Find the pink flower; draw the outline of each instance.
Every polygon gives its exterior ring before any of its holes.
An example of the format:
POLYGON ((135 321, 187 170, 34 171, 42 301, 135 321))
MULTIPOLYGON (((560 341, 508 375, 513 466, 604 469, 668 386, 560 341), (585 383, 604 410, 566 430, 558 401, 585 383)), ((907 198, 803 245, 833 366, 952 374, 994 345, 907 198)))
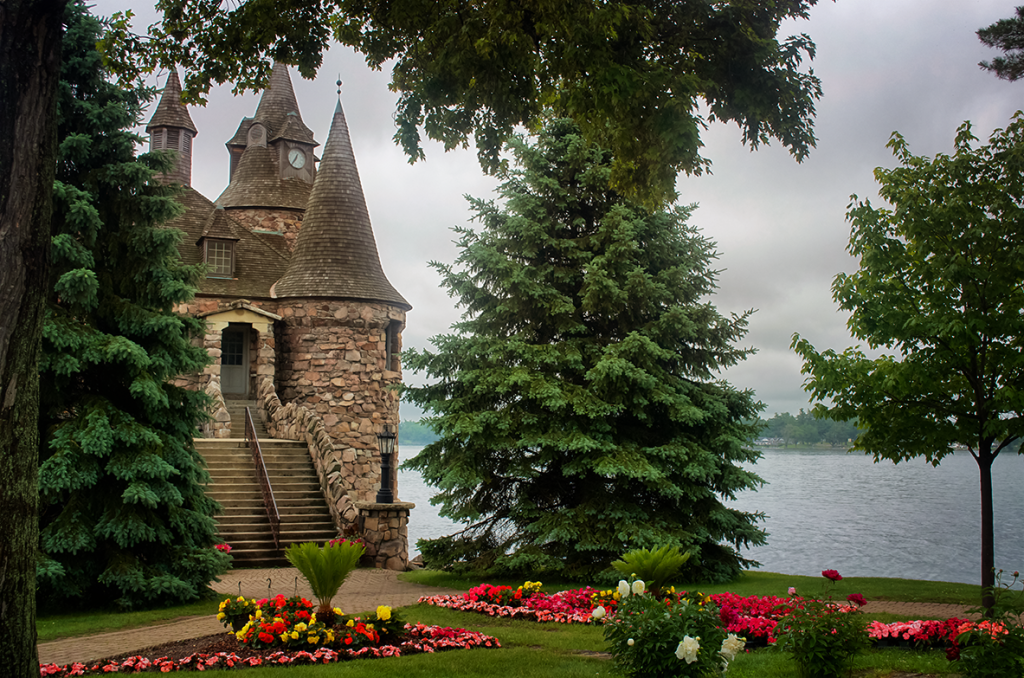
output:
POLYGON ((788 595, 792 597, 797 595, 797 592, 795 587, 789 587, 788 590, 788 595))
POLYGON ((859 607, 865 605, 867 601, 865 599, 861 594, 851 594, 847 596, 847 601, 855 603, 859 607))
POLYGON ((831 569, 822 571, 822 576, 832 581, 837 582, 842 580, 842 576, 834 569, 831 569))

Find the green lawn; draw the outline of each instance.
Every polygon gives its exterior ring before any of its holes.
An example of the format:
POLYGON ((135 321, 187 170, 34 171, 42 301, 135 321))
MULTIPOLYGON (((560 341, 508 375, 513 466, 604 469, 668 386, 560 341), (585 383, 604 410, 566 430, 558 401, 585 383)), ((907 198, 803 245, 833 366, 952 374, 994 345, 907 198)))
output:
MULTIPOLYGON (((616 675, 598 626, 543 624, 520 620, 496 619, 473 613, 459 612, 423 605, 402 608, 401 615, 407 621, 473 629, 499 638, 501 649, 476 649, 380 660, 356 660, 328 666, 261 667, 240 672, 265 678, 286 677, 361 676, 382 670, 405 678, 490 677, 501 674, 502 678, 566 678, 616 675)), ((124 613, 106 611, 43 617, 37 622, 41 641, 149 624, 189 615, 216 614, 217 600, 160 610, 124 613)), ((923 581, 873 578, 847 578, 837 586, 837 597, 859 592, 867 598, 975 605, 979 597, 978 586, 923 581)), ((940 651, 918 652, 888 649, 872 650, 859 657, 855 665, 858 678, 884 678, 897 672, 948 675, 955 669, 940 651)), ((822 578, 752 572, 725 586, 677 584, 677 587, 711 593, 729 590, 742 595, 776 595, 784 597, 789 586, 795 586, 800 594, 811 596, 821 592, 822 578)), ((736 678, 782 678, 796 675, 796 665, 786 656, 769 648, 737 656, 727 675, 736 678)), ((400 575, 407 581, 464 590, 481 582, 438 572, 416 571, 400 575)), ((553 591, 582 586, 577 582, 546 583, 544 589, 553 591)), ((902 618, 886 614, 872 617, 888 622, 902 618)), ((523 582, 491 580, 492 584, 518 585, 523 582)))

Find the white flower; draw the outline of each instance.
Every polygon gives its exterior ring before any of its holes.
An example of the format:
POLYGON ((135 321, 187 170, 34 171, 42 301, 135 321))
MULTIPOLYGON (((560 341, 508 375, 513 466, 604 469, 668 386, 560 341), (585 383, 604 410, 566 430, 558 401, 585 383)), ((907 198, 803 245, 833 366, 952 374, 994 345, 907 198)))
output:
POLYGON ((634 640, 633 638, 629 638, 627 641, 627 645, 631 647, 634 645, 634 640))
POLYGON ((629 583, 624 580, 620 580, 617 589, 619 594, 621 598, 625 598, 629 596, 630 592, 630 587, 629 583))
POLYGON ((635 595, 641 595, 645 590, 645 584, 643 580, 635 580, 632 585, 632 593, 635 595))
POLYGON ((597 606, 592 612, 591 616, 595 619, 603 619, 606 615, 606 609, 602 606, 597 606))
POLYGON ((739 637, 735 634, 729 634, 722 644, 720 653, 727 662, 733 661, 736 656, 745 646, 745 639, 739 637))
POLYGON ((699 651, 699 637, 694 638, 687 635, 679 644, 675 653, 678 658, 686 661, 689 665, 697 660, 697 655, 699 651))

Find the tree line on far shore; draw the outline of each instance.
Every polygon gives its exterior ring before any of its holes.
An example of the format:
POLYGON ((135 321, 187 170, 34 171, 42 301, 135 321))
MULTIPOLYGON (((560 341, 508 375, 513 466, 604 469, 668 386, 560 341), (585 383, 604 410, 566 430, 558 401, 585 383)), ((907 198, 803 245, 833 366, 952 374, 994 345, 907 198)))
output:
POLYGON ((762 430, 758 440, 762 441, 766 439, 778 442, 784 446, 826 444, 835 447, 851 445, 858 434, 857 420, 835 421, 816 418, 812 414, 801 409, 796 416, 789 413, 776 413, 770 420, 761 419, 762 430))

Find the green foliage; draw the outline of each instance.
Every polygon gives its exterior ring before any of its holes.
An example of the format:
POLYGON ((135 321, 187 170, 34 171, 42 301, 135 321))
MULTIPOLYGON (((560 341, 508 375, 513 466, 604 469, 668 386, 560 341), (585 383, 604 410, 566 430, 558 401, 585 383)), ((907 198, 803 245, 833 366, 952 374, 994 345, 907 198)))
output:
POLYGON ((989 47, 996 48, 1004 52, 1006 56, 996 57, 990 62, 984 61, 979 64, 982 68, 994 72, 999 78, 1011 81, 1015 81, 1024 76, 1024 6, 1018 6, 1015 11, 1016 16, 1008 19, 1002 19, 985 28, 978 30, 977 34, 982 43, 989 47))
POLYGON ((828 443, 831 447, 845 446, 851 443, 858 433, 856 420, 842 421, 832 421, 815 416, 801 408, 795 417, 789 413, 776 414, 769 420, 759 420, 762 426, 761 437, 783 441, 784 447, 793 444, 813 444, 828 443))
POLYGON ((1019 572, 1014 572, 1011 581, 1005 583, 1000 569, 995 575, 995 583, 987 592, 994 602, 989 610, 980 608, 969 610, 970 613, 989 612, 989 617, 975 624, 966 625, 956 639, 957 649, 953 654, 959 661, 958 667, 964 678, 1024 678, 1024 592, 1016 588, 1019 581, 1019 572))
POLYGON ((435 263, 444 285, 466 311, 452 334, 432 338, 436 351, 406 352, 405 365, 435 380, 427 386, 405 388, 405 397, 423 407, 440 438, 407 463, 436 488, 442 514, 469 526, 457 536, 418 543, 426 561, 436 567, 464 567, 494 574, 556 572, 572 577, 593 577, 625 550, 665 545, 696 552, 690 574, 719 581, 734 577, 745 562, 737 552, 742 544, 763 544, 764 533, 755 526, 760 516, 725 507, 724 501, 762 481, 740 464, 755 462, 760 455, 748 446, 756 431, 757 402, 716 377, 717 371, 743 359, 750 352, 731 345, 745 333, 747 314, 725 318, 705 298, 714 291, 713 245, 685 223, 693 207, 651 212, 611 190, 611 154, 586 142, 572 122, 553 121, 531 145, 520 139, 509 144, 518 166, 502 171, 501 204, 471 199, 481 231, 459 228, 458 268, 435 263))
POLYGON ((141 88, 122 89, 106 81, 95 45, 102 28, 79 1, 69 5, 58 107, 60 149, 54 193, 52 282, 44 328, 39 422, 42 445, 39 470, 41 555, 38 567, 40 600, 62 606, 115 601, 123 607, 178 603, 198 599, 214 576, 225 570, 231 558, 215 550, 215 504, 202 490, 209 477, 191 439, 203 417, 207 397, 169 383, 177 375, 201 370, 209 361, 204 351, 191 345, 190 338, 202 330, 200 322, 173 314, 174 305, 191 299, 199 271, 181 265, 176 248, 180 233, 157 226, 180 212, 170 188, 160 186, 152 177, 167 161, 156 155, 135 156, 136 136, 126 131, 137 123, 151 92, 141 88))
POLYGON ((822 599, 804 599, 780 620, 776 632, 778 649, 791 655, 798 665, 800 678, 838 678, 845 673, 855 655, 866 649, 870 644, 866 631, 867 621, 860 611, 848 605, 841 606, 833 601, 830 589, 834 587, 836 581, 828 581, 822 599))
POLYGON ((678 574, 690 557, 690 553, 681 554, 678 548, 673 546, 663 546, 654 550, 644 549, 636 549, 623 555, 621 559, 611 562, 612 568, 627 577, 632 576, 644 581, 654 597, 660 597, 661 591, 665 584, 678 574))
POLYGON ((604 635, 616 664, 624 674, 633 678, 654 677, 720 677, 729 660, 735 655, 735 643, 743 647, 743 642, 735 640, 735 636, 727 643, 727 633, 721 628, 717 607, 707 601, 698 593, 682 596, 680 600, 662 600, 650 593, 627 595, 621 599, 615 616, 607 619, 603 627, 604 635))
POLYGON ((992 586, 993 548, 991 462, 1024 434, 1024 287, 1024 231, 1018 226, 1024 219, 1024 122, 1018 114, 1005 129, 993 132, 988 145, 977 146, 966 122, 956 133, 955 154, 924 158, 911 155, 904 139, 895 133, 889 144, 903 166, 890 170, 876 169, 881 195, 893 208, 876 208, 855 198, 848 215, 853 225, 849 251, 861 259, 859 272, 837 275, 833 287, 836 302, 851 314, 848 326, 854 337, 885 353, 873 360, 858 349, 819 352, 796 334, 792 345, 804 360, 805 386, 819 402, 814 413, 835 420, 858 419, 862 427, 853 448, 896 462, 922 456, 935 466, 959 444, 970 450, 979 466, 981 485, 982 586, 992 586))
POLYGON ((482 165, 489 171, 498 171, 500 147, 518 125, 536 130, 547 113, 576 119, 587 139, 613 150, 612 182, 651 204, 673 196, 677 172, 702 173, 711 163, 700 156, 703 105, 708 119, 736 122, 751 148, 776 138, 800 161, 815 143, 811 120, 821 84, 811 71, 801 71, 803 58, 814 58, 815 46, 805 33, 780 40, 777 36, 782 21, 806 17, 817 0, 792 0, 776 3, 712 3, 701 0, 576 2, 537 0, 527 3, 413 0, 398 4, 376 0, 340 0, 333 2, 258 0, 225 4, 183 0, 162 0, 163 20, 144 38, 133 34, 125 17, 118 15, 104 44, 106 54, 125 75, 177 63, 185 67, 185 88, 192 101, 200 100, 214 82, 236 82, 236 90, 264 88, 273 59, 296 65, 304 77, 313 78, 331 38, 364 54, 371 67, 392 66, 391 89, 398 93, 395 138, 411 160, 422 159, 421 132, 451 149, 475 140, 482 165))
POLYGON ((319 602, 318 614, 326 615, 331 612, 333 599, 349 574, 357 567, 359 559, 365 551, 363 545, 345 541, 319 546, 316 542, 293 543, 285 551, 285 555, 291 565, 296 568, 309 584, 312 591, 319 602))
POLYGON ((401 421, 399 427, 399 441, 401 445, 421 446, 429 444, 436 441, 438 437, 425 423, 417 421, 401 421))

